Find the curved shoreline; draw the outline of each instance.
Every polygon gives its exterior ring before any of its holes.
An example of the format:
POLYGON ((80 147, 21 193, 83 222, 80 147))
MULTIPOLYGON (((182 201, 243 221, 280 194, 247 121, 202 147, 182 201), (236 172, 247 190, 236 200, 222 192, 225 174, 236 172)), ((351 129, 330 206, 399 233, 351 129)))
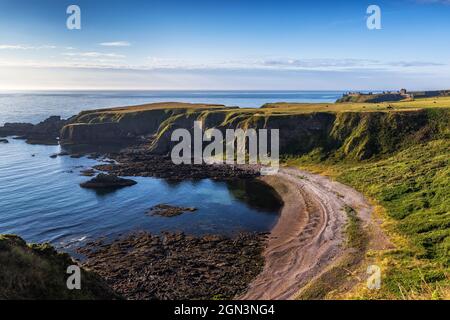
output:
POLYGON ((324 177, 294 168, 281 168, 276 175, 261 177, 263 181, 273 187, 282 197, 284 204, 279 220, 270 233, 264 254, 265 264, 263 271, 252 281, 246 293, 238 297, 238 299, 295 299, 303 288, 326 271, 348 252, 345 246, 345 238, 344 231, 347 221, 347 216, 344 209, 347 205, 356 211, 364 229, 371 223, 372 207, 361 193, 347 186, 324 177))

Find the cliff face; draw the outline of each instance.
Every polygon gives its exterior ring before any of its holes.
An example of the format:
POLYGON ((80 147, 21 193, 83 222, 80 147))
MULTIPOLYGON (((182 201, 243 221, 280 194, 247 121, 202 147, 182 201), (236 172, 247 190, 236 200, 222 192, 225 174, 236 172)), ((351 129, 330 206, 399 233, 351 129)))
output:
POLYGON ((117 115, 110 113, 94 113, 82 114, 75 118, 70 124, 62 128, 60 139, 62 144, 118 144, 127 143, 138 140, 143 136, 151 134, 156 132, 160 123, 177 112, 165 112, 165 110, 153 110, 137 113, 131 113, 123 115, 117 115))
POLYGON ((63 128, 61 138, 62 144, 95 144, 99 145, 122 142, 146 142, 154 153, 168 153, 176 142, 169 141, 173 131, 179 128, 183 128, 193 131, 194 121, 203 121, 203 129, 216 128, 223 132, 227 129, 243 128, 270 129, 279 129, 280 139, 280 153, 286 155, 302 155, 313 153, 322 158, 332 157, 342 159, 362 160, 396 151, 411 144, 426 141, 437 135, 448 131, 448 121, 450 114, 449 109, 428 109, 412 111, 368 112, 326 112, 304 113, 268 112, 259 110, 215 108, 170 108, 166 109, 148 110, 128 113, 82 113, 70 124, 63 128))
POLYGON ((142 106, 86 111, 82 112, 71 120, 67 125, 62 128, 60 136, 60 141, 62 145, 81 145, 79 144, 94 145, 125 144, 149 140, 148 139, 157 132, 160 125, 167 119, 182 114, 208 109, 223 108, 223 106, 217 105, 196 105, 181 103, 167 103, 165 104, 154 104, 142 106))
MULTIPOLYGON (((228 128, 233 128, 279 129, 280 139, 280 153, 286 155, 303 155, 313 152, 323 158, 331 156, 342 159, 364 160, 376 156, 391 153, 408 145, 428 140, 439 131, 430 117, 430 111, 410 111, 408 112, 367 112, 319 113, 262 116, 253 114, 237 114, 233 117, 226 113, 192 114, 187 117, 174 117, 165 121, 165 126, 159 129, 156 138, 153 142, 154 151, 161 153, 168 153, 174 143, 170 143, 170 137, 174 129, 181 128, 192 130, 194 120, 203 120, 204 128, 217 128, 223 131, 228 128)), ((440 111, 444 117, 450 114, 440 111)))

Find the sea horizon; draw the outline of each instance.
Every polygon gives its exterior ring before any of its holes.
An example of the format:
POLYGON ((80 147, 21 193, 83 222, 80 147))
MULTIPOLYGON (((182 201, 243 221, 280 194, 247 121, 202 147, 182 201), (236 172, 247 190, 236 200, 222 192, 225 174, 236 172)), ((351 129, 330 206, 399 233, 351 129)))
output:
POLYGON ((259 108, 268 103, 284 102, 299 103, 333 103, 348 91, 314 91, 272 90, 268 91, 260 90, 255 91, 247 90, 129 90, 63 90, 59 91, 47 90, 37 91, 7 91, 0 92, 0 125, 10 122, 27 122, 35 124, 46 119, 47 117, 55 115, 67 118, 75 115, 82 111, 93 109, 120 107, 165 102, 182 102, 189 103, 222 104, 230 107, 251 108, 259 108))

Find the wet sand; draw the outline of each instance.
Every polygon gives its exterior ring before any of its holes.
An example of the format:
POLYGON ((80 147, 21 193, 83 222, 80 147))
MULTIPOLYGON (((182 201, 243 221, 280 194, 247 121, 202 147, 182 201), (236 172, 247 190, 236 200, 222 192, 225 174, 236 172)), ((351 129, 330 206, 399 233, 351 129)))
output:
POLYGON ((362 194, 347 186, 322 176, 291 168, 283 168, 275 175, 260 178, 275 189, 283 199, 284 205, 279 220, 271 232, 264 253, 265 265, 263 270, 251 283, 246 293, 238 297, 238 299, 294 299, 302 288, 323 273, 346 253, 344 231, 347 220, 347 216, 344 210, 345 206, 350 206, 356 211, 361 221, 362 227, 366 228, 371 222, 372 207, 362 194))

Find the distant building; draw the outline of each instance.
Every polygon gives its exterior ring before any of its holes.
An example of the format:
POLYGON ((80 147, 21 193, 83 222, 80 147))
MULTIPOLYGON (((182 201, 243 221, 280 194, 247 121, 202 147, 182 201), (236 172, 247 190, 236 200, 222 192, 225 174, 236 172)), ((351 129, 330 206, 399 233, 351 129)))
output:
POLYGON ((393 98, 392 96, 401 96, 400 99, 414 99, 414 95, 413 93, 409 93, 406 89, 403 88, 398 91, 384 91, 381 93, 374 94, 373 92, 364 93, 360 92, 350 92, 352 91, 343 94, 343 97, 353 97, 370 96, 374 95, 379 96, 384 96, 386 97, 391 96, 391 99, 393 98))

